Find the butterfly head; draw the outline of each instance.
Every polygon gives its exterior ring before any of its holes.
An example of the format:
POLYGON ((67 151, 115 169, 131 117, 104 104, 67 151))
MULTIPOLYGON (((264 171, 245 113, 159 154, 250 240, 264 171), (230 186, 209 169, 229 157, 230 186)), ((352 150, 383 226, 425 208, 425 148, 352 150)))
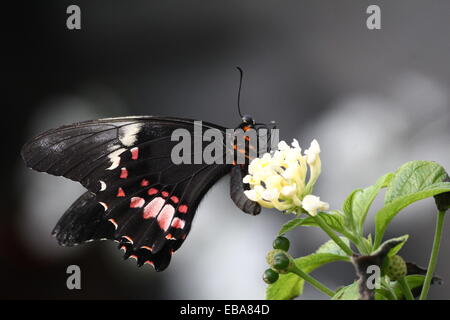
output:
POLYGON ((244 115, 242 118, 242 124, 249 125, 251 125, 252 126, 256 124, 256 123, 252 116, 248 115, 244 115))

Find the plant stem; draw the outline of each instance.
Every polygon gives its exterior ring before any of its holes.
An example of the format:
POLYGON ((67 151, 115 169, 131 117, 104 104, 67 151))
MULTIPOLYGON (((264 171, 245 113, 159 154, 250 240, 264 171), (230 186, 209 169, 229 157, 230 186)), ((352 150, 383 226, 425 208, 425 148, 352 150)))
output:
POLYGON ((420 300, 426 300, 427 296, 434 273, 436 267, 438 254, 439 252, 442 232, 445 213, 446 211, 442 210, 438 212, 437 217, 436 228, 434 237, 433 246, 427 272, 424 282, 420 297, 420 300))
POLYGON ((398 299, 395 293, 390 284, 390 282, 386 281, 386 278, 381 278, 381 282, 388 291, 389 292, 391 296, 391 300, 398 300, 398 299))
POLYGON ((400 287, 402 290, 404 295, 407 300, 415 300, 413 295, 407 282, 405 277, 403 277, 398 280, 397 281, 400 286, 400 287))
POLYGON ((295 273, 298 276, 303 279, 318 290, 332 298, 335 294, 335 292, 330 289, 317 280, 300 269, 294 264, 291 264, 293 265, 289 268, 289 272, 295 273))
POLYGON ((347 255, 352 256, 353 252, 348 245, 344 242, 342 240, 331 228, 319 215, 314 215, 313 218, 316 222, 330 237, 347 255))

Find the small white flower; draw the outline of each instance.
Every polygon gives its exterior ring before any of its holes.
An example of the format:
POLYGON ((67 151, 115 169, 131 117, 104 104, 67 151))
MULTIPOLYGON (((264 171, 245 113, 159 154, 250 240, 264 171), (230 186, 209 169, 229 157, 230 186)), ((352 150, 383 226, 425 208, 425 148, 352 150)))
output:
POLYGON ((288 144, 284 141, 280 141, 278 145, 278 149, 281 151, 284 151, 290 148, 288 144))
POLYGON ((295 138, 290 146, 282 140, 278 145, 278 149, 271 154, 266 152, 261 158, 252 159, 248 169, 249 174, 243 178, 243 182, 250 185, 251 190, 245 191, 246 196, 251 200, 257 202, 262 206, 268 208, 275 208, 281 211, 294 212, 298 212, 303 205, 302 200, 311 193, 314 185, 321 171, 320 152, 320 147, 316 140, 313 140, 309 149, 305 151, 305 155, 302 154, 302 150, 297 140, 295 138), (307 172, 309 168, 309 181, 306 183, 307 172))
POLYGON ((270 202, 271 201, 277 199, 279 195, 279 191, 277 189, 273 188, 271 189, 266 189, 262 194, 262 198, 265 200, 270 202))
POLYGON ((243 179, 243 183, 247 184, 251 183, 252 179, 252 176, 250 175, 246 175, 243 179))
POLYGON ((320 150, 321 152, 320 147, 317 141, 317 140, 314 139, 311 143, 310 148, 306 150, 305 149, 305 154, 307 157, 307 161, 309 165, 313 165, 316 160, 319 156, 320 150))
POLYGON ((303 209, 305 209, 311 216, 315 216, 320 211, 328 210, 329 208, 329 204, 320 200, 320 197, 319 197, 312 195, 307 195, 303 198, 302 205, 303 209))
POLYGON ((281 190, 281 194, 284 196, 289 197, 295 194, 296 190, 296 189, 295 185, 287 185, 289 186, 284 186, 281 190))
POLYGON ((248 190, 244 191, 244 193, 248 199, 249 199, 256 202, 259 200, 257 197, 256 191, 254 190, 248 190))

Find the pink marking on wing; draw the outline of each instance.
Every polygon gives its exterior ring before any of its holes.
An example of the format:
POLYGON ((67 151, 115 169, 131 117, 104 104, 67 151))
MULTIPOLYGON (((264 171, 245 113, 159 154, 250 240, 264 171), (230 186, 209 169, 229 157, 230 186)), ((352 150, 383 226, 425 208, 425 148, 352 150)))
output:
POLYGON ((113 219, 112 218, 107 221, 111 222, 114 226, 116 230, 118 228, 118 226, 117 222, 113 219))
POLYGON ((168 234, 164 237, 169 240, 177 240, 171 235, 173 234, 168 233, 170 234, 168 234))
POLYGON ((163 197, 168 197, 169 193, 170 192, 164 191, 161 193, 163 197))
POLYGON ((185 224, 185 221, 181 219, 177 218, 174 218, 171 224, 171 227, 175 228, 180 229, 184 228, 185 224))
POLYGON ((137 160, 139 156, 139 148, 137 147, 135 147, 130 150, 131 152, 131 153, 132 157, 131 155, 132 160, 137 160))
POLYGON ((154 188, 150 188, 148 191, 149 196, 150 195, 154 195, 158 193, 159 192, 158 189, 154 188))
POLYGON ((125 247, 124 245, 120 247, 120 251, 121 250, 124 252, 126 252, 126 245, 125 247))
POLYGON ((121 167, 121 171, 120 178, 122 179, 126 179, 128 176, 128 171, 124 166, 122 169, 121 167))
POLYGON ((107 204, 103 202, 99 202, 99 204, 101 204, 104 208, 105 211, 109 209, 108 208, 107 204))
POLYGON ((141 186, 144 187, 145 187, 149 185, 149 181, 145 179, 144 178, 141 182, 141 186))
POLYGON ((127 236, 123 236, 123 238, 125 238, 127 240, 129 240, 127 241, 133 244, 133 239, 132 241, 131 237, 127 236))
POLYGON ((145 204, 145 200, 143 198, 139 197, 132 197, 130 203, 130 208, 140 208, 145 204))
POLYGON ((173 202, 176 204, 179 202, 179 198, 175 196, 173 196, 170 198, 172 201, 173 202))
POLYGON ((130 258, 137 260, 138 259, 136 255, 130 255, 129 259, 130 258))
POLYGON ((178 207, 178 211, 181 213, 187 213, 188 209, 188 206, 186 205, 181 205, 178 207))
POLYGON ((174 207, 172 205, 166 204, 161 211, 157 218, 158 223, 161 229, 165 231, 167 231, 170 225, 172 219, 174 215, 175 211, 174 207))
POLYGON ((141 246, 142 249, 145 249, 149 251, 152 251, 152 248, 148 246, 141 246))
POLYGON ((120 187, 119 186, 118 191, 116 196, 119 197, 125 197, 125 193, 123 189, 120 187))
POLYGON ((156 197, 150 202, 146 205, 143 211, 143 218, 146 219, 153 218, 157 216, 161 209, 164 205, 165 201, 164 199, 160 197, 156 197))
POLYGON ((146 264, 151 265, 154 269, 154 263, 152 261, 148 260, 143 263, 146 264))

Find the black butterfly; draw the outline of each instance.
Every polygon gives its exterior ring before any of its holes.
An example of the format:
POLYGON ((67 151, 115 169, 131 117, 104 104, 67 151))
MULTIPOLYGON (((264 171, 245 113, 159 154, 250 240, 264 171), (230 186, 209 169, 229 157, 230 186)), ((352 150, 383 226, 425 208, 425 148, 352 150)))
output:
MULTIPOLYGON (((183 243, 190 230, 193 218, 200 201, 211 186, 220 178, 231 171, 230 195, 235 204, 244 212, 254 215, 260 214, 261 206, 245 197, 244 190, 249 186, 243 184, 242 179, 247 172, 248 160, 244 165, 222 164, 183 164, 175 165, 171 160, 171 149, 179 142, 170 140, 173 130, 183 128, 193 133, 195 125, 193 120, 163 117, 141 116, 103 119, 78 123, 50 130, 36 137, 24 146, 21 153, 26 165, 34 170, 68 178, 80 182, 88 191, 76 200, 60 219, 53 231, 60 245, 71 246, 95 240, 109 239, 117 241, 120 249, 124 251, 124 258, 135 258, 139 266, 148 263, 158 271, 162 271, 169 265, 172 255, 183 243)), ((238 128, 259 130, 252 118, 244 115, 238 128)), ((202 130, 214 129, 226 134, 224 127, 209 123, 202 123, 202 130)), ((225 152, 230 152, 238 147, 234 144, 230 146, 223 145, 225 152)), ((248 155, 248 148, 243 151, 248 155)))

